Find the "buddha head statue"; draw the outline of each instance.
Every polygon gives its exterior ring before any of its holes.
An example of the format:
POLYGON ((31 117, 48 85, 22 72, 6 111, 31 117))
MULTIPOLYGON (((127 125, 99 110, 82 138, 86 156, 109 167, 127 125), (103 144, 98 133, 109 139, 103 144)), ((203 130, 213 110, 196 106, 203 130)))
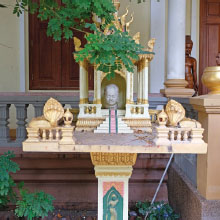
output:
POLYGON ((114 84, 110 84, 106 86, 104 90, 105 104, 105 106, 103 107, 110 109, 117 109, 118 105, 119 97, 119 90, 118 86, 117 86, 114 84))

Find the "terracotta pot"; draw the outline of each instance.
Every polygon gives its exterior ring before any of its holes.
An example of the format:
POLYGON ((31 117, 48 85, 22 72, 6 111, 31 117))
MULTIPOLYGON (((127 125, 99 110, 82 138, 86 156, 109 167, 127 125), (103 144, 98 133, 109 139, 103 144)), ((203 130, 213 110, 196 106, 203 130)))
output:
POLYGON ((220 94, 220 66, 212 66, 214 67, 209 67, 205 68, 202 78, 202 83, 210 90, 209 94, 220 94))

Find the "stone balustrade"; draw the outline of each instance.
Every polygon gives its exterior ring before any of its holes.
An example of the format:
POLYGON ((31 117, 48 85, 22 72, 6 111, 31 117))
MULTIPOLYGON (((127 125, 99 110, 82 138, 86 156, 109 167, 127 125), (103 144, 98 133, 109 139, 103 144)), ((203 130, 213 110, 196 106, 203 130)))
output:
POLYGON ((159 126, 157 127, 156 128, 156 133, 155 144, 158 145, 170 145, 173 143, 182 143, 197 144, 204 143, 203 139, 203 135, 204 129, 202 128, 187 128, 189 127, 184 128, 174 127, 159 126))

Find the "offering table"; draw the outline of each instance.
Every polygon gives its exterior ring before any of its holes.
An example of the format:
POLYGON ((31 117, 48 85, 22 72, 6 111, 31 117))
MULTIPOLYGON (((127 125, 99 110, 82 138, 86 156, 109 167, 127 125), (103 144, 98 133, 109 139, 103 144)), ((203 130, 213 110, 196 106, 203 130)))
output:
MULTIPOLYGON (((65 126, 43 130, 40 134, 39 129, 31 128, 27 128, 28 134, 28 139, 23 144, 23 151, 28 152, 54 152, 61 153, 72 152, 70 153, 81 152, 90 153, 92 162, 95 169, 95 174, 98 179, 98 219, 113 219, 128 220, 128 191, 129 187, 128 182, 132 172, 132 166, 135 164, 138 153, 160 153, 173 154, 177 153, 204 154, 207 152, 207 144, 202 141, 201 135, 193 136, 191 131, 187 131, 191 133, 187 139, 178 139, 178 132, 174 134, 173 140, 169 140, 173 137, 167 137, 164 146, 163 144, 157 145, 158 135, 157 126, 153 125, 152 128, 153 132, 138 132, 131 134, 96 134, 92 132, 73 132, 73 127, 67 128, 66 129, 70 131, 65 134, 65 126)), ((159 137, 160 142, 165 137, 159 137)))

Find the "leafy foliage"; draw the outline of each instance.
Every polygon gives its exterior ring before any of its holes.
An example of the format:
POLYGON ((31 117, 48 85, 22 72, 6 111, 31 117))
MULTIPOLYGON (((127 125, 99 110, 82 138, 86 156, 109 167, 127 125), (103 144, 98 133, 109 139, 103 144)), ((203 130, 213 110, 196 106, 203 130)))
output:
POLYGON ((170 205, 163 202, 156 202, 151 205, 151 203, 149 202, 139 202, 141 201, 137 202, 135 207, 134 210, 134 211, 129 212, 130 216, 136 216, 136 219, 139 220, 144 219, 142 218, 146 216, 147 213, 147 219, 152 220, 172 220, 179 219, 179 215, 175 213, 171 206, 170 205))
MULTIPOLYGON (((94 24, 92 28, 96 34, 90 34, 86 36, 87 43, 83 49, 77 53, 76 61, 82 61, 88 57, 89 61, 94 64, 98 66, 98 70, 102 71, 108 74, 109 79, 114 76, 116 70, 120 71, 124 65, 128 71, 132 72, 133 66, 132 60, 137 60, 138 58, 137 51, 141 51, 142 47, 134 42, 134 41, 126 32, 122 32, 118 30, 112 25, 109 30, 114 32, 114 34, 105 35, 103 32, 97 30, 94 24)), ((92 25, 87 24, 87 27, 91 27, 92 25)))
POLYGON ((16 195, 13 188, 17 186, 9 173, 16 173, 19 169, 19 165, 11 160, 15 156, 12 152, 8 151, 8 152, 1 156, 0 157, 0 208, 4 208, 10 201, 12 204, 16 204, 16 208, 15 213, 18 217, 26 217, 30 220, 36 217, 44 217, 48 215, 48 212, 53 210, 52 202, 54 199, 52 196, 41 191, 39 192, 29 193, 27 189, 24 188, 24 183, 22 182, 17 185, 19 190, 20 196, 16 195))
POLYGON ((14 188, 16 185, 13 180, 10 174, 10 173, 14 173, 19 170, 19 168, 17 164, 10 159, 14 158, 14 154, 9 151, 10 152, 5 153, 4 155, 0 156, 0 207, 2 207, 6 206, 9 201, 15 201, 16 199, 16 195, 13 190, 13 186, 14 188))
POLYGON ((85 39, 88 41, 83 50, 76 54, 76 60, 81 61, 87 58, 91 64, 97 65, 99 70, 108 73, 108 78, 114 77, 115 70, 121 71, 123 65, 128 71, 132 72, 134 66, 132 61, 138 59, 137 53, 141 51, 142 47, 136 43, 128 34, 127 32, 122 32, 113 25, 114 17, 116 10, 111 0, 62 0, 62 5, 53 0, 40 0, 38 4, 33 0, 17 0, 14 10, 14 14, 20 15, 24 10, 28 10, 31 13, 38 13, 38 17, 42 20, 48 20, 47 35, 52 37, 56 41, 60 40, 63 38, 67 40, 72 38, 77 31, 82 31, 85 35, 85 39), (98 29, 91 19, 95 15, 102 23, 101 27, 98 29), (105 35, 104 30, 108 25, 111 32, 111 34, 105 35))
POLYGON ((23 188, 23 184, 19 186, 19 191, 21 196, 21 200, 19 200, 16 202, 16 206, 15 213, 18 217, 27 217, 28 220, 31 220, 36 217, 43 217, 47 216, 49 211, 53 211, 54 207, 53 209, 52 201, 55 199, 52 196, 41 191, 39 192, 30 193, 25 189, 23 188))

